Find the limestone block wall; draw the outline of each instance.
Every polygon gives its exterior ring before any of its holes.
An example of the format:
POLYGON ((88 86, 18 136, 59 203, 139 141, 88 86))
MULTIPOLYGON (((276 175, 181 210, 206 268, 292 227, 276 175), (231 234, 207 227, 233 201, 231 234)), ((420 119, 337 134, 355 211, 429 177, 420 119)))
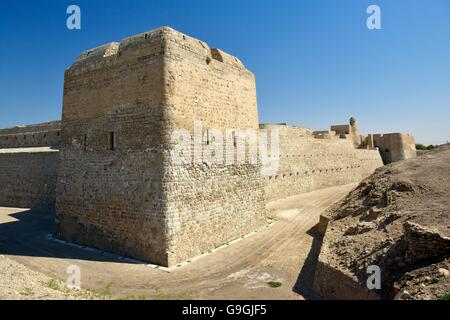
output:
POLYGON ((225 127, 258 128, 258 123, 254 77, 238 60, 217 49, 210 49, 205 43, 165 27, 128 38, 119 43, 114 43, 84 52, 66 72, 63 104, 61 158, 57 189, 57 215, 55 233, 57 237, 169 266, 246 234, 265 223, 264 189, 257 165, 209 165, 202 162, 179 165, 173 163, 170 155, 174 145, 170 134, 176 129, 186 129, 193 133, 194 120, 201 121, 206 131, 212 127, 223 131, 225 127))
POLYGON ((261 128, 275 128, 279 129, 280 163, 278 173, 272 176, 265 177, 266 187, 266 195, 269 200, 274 200, 326 187, 358 182, 373 173, 375 169, 383 165, 380 155, 377 150, 361 149, 356 149, 351 139, 332 138, 328 139, 314 137, 311 130, 299 127, 283 125, 261 125, 261 128))
POLYGON ((388 134, 373 134, 373 140, 375 147, 378 147, 382 156, 384 163, 387 164, 398 161, 416 157, 417 155, 415 145, 415 141, 414 137, 408 134, 398 133, 392 133, 388 134))
POLYGON ((10 207, 33 208, 54 210, 55 200, 55 191, 57 172, 58 152, 47 148, 29 148, 27 149, 0 149, 0 206, 10 207))
MULTIPOLYGON (((188 165, 176 165, 166 156, 164 185, 169 190, 166 194, 169 207, 169 217, 168 226, 171 234, 169 244, 170 259, 175 262, 203 252, 246 234, 265 224, 265 209, 264 182, 260 175, 260 166, 250 164, 217 164, 195 163, 188 165)), ((258 130, 258 118, 255 77, 238 59, 218 49, 208 47, 206 43, 174 31, 170 30, 167 39, 167 48, 165 54, 167 101, 166 108, 168 133, 184 128, 194 135, 194 122, 200 122, 202 126, 202 134, 211 129, 220 131, 225 138, 227 129, 258 130)), ((207 148, 208 143, 202 139, 201 148, 207 148)), ((192 152, 197 147, 192 144, 192 152)))
POLYGON ((60 141, 60 121, 55 121, 51 122, 11 128, 0 129, 0 148, 34 147, 51 146, 58 148, 60 141))
POLYGON ((402 241, 404 242, 403 246, 404 252, 399 256, 405 258, 402 262, 409 265, 417 263, 427 259, 431 259, 439 257, 444 257, 450 255, 450 237, 446 236, 437 230, 431 229, 413 222, 408 221, 403 225, 404 231, 404 235, 402 241))
POLYGON ((39 132, 48 131, 59 130, 61 125, 61 121, 52 121, 50 122, 40 123, 28 125, 17 126, 9 128, 1 128, 0 131, 0 135, 15 134, 25 133, 32 132, 39 132))
POLYGON ((164 171, 162 164, 163 99, 164 95, 163 68, 164 45, 162 29, 152 33, 148 33, 125 39, 119 44, 113 43, 84 52, 65 74, 62 120, 60 168, 58 173, 56 211, 55 236, 67 240, 162 264, 167 264, 167 246, 165 217, 166 197, 163 191, 162 178, 164 171))

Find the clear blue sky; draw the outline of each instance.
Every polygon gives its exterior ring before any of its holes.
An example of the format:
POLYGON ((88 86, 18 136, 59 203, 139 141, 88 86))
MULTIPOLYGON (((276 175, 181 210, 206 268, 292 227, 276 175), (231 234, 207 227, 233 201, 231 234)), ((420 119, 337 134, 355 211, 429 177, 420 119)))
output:
POLYGON ((446 0, 344 0, 288 0, 164 1, 43 0, 39 1, 0 0, 0 127, 59 119, 61 114, 64 69, 71 64, 81 51, 164 25, 170 26, 239 57, 249 69, 256 73, 260 119, 263 123, 286 122, 319 130, 327 129, 330 124, 346 123, 351 115, 357 118, 362 133, 377 133, 401 131, 413 133, 419 143, 443 143, 450 138, 450 1, 446 0), (71 4, 80 5, 82 13, 82 30, 72 32, 66 28, 66 7, 71 4), (382 11, 382 30, 367 30, 366 25, 366 9, 369 4, 378 4, 382 11))

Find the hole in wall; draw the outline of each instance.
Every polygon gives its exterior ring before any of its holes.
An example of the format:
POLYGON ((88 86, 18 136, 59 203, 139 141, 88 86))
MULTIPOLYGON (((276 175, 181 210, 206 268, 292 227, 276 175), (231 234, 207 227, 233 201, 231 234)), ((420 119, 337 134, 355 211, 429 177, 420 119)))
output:
POLYGON ((87 149, 87 136, 85 133, 83 140, 83 147, 86 152, 87 149))
POLYGON ((111 151, 113 151, 115 146, 115 139, 114 132, 110 132, 109 135, 109 146, 111 151))
POLYGON ((211 48, 210 50, 212 58, 220 62, 224 62, 222 54, 220 53, 219 49, 215 48, 211 48))

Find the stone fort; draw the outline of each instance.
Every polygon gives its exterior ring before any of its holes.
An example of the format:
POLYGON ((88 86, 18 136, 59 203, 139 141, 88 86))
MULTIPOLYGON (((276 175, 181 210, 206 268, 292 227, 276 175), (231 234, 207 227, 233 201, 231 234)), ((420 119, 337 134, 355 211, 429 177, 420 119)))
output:
MULTIPOLYGON (((255 77, 237 58, 168 27, 160 28, 83 52, 65 73, 62 120, 0 130, 0 206, 33 208, 51 210, 56 213, 54 237, 166 266, 171 266, 241 237, 266 225, 266 202, 322 188, 360 181, 384 164, 416 156, 413 136, 399 133, 359 136, 354 118, 349 124, 333 126, 328 131, 312 131, 305 128, 283 124, 260 124, 258 118, 255 77), (210 164, 204 163, 176 164, 169 156, 175 145, 171 138, 172 130, 181 128, 193 133, 194 121, 202 121, 205 130, 212 128, 224 131, 228 128, 279 130, 279 169, 274 175, 262 176, 259 163, 210 164)), ((209 145, 208 138, 201 142, 209 145)))

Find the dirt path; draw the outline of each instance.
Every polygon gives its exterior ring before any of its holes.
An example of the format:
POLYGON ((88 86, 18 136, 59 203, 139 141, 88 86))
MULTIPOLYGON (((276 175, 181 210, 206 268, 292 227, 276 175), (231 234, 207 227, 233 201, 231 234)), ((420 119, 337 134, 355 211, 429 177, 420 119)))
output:
POLYGON ((154 269, 146 265, 122 259, 116 255, 94 251, 56 242, 48 239, 46 235, 51 234, 53 215, 48 213, 6 208, 0 208, 0 253, 24 265, 33 270, 63 281, 67 278, 66 268, 72 264, 80 267, 82 288, 94 289, 116 298, 143 297, 156 299, 302 299, 302 294, 308 296, 308 286, 314 266, 314 239, 309 231, 318 221, 320 213, 347 194, 355 184, 319 190, 271 203, 268 207, 275 220, 273 224, 246 238, 170 272, 154 269), (273 286, 282 285, 276 288, 269 286, 270 281, 273 286))

